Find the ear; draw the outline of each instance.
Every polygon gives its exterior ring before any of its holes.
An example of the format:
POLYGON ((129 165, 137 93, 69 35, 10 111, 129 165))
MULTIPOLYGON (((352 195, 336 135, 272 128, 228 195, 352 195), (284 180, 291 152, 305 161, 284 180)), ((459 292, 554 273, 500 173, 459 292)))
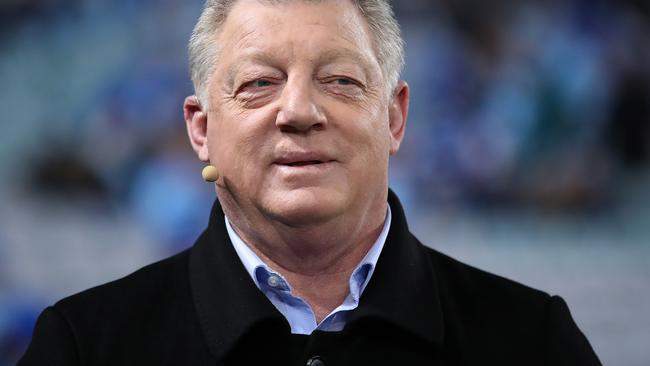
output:
POLYGON ((192 147, 199 159, 203 162, 208 162, 209 160, 207 137, 207 114, 203 109, 197 97, 193 95, 186 98, 183 105, 184 115, 189 139, 192 147))
POLYGON ((389 102, 389 125, 391 137, 390 154, 393 155, 398 151, 404 136, 409 107, 409 100, 410 92, 408 84, 404 81, 400 80, 393 93, 389 102))

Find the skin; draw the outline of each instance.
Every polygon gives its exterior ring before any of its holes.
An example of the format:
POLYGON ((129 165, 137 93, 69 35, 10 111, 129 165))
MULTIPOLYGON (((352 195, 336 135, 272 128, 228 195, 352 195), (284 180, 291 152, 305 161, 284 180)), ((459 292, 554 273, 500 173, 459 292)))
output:
POLYGON ((217 167, 220 174, 216 188, 222 206, 233 227, 251 249, 272 268, 287 278, 295 294, 310 304, 318 323, 343 301, 349 292, 348 281, 351 273, 378 237, 384 222, 387 206, 389 156, 397 152, 403 138, 408 109, 409 89, 405 82, 400 81, 394 90, 389 90, 372 46, 372 37, 359 10, 346 0, 335 0, 312 3, 297 1, 271 5, 251 0, 240 0, 231 10, 217 39, 220 49, 220 56, 208 83, 209 109, 204 109, 194 95, 186 98, 184 105, 185 118, 191 143, 199 158, 217 167))

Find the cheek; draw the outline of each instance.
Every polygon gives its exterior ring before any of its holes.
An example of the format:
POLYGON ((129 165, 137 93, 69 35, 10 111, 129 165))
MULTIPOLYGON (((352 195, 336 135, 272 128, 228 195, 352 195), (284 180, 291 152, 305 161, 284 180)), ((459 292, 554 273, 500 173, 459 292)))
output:
POLYGON ((389 131, 387 116, 380 113, 366 113, 363 117, 351 122, 349 135, 354 139, 353 143, 356 148, 360 150, 366 151, 365 157, 369 160, 376 161, 379 157, 388 156, 390 147, 390 129, 389 131))
POLYGON ((231 174, 240 175, 259 166, 263 161, 262 157, 268 151, 269 137, 269 130, 267 120, 262 113, 251 112, 234 114, 230 113, 222 113, 222 118, 215 121, 208 133, 210 141, 210 157, 216 161, 223 169, 227 169, 231 174))

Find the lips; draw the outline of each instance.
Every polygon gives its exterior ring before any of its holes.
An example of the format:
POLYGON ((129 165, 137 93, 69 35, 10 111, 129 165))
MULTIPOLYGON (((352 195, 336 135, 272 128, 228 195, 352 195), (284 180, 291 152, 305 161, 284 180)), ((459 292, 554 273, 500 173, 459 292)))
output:
POLYGON ((303 166, 310 165, 321 164, 324 162, 317 160, 313 160, 309 161, 298 161, 285 164, 283 165, 294 166, 303 166))
POLYGON ((293 152, 284 154, 280 157, 274 161, 274 164, 287 166, 294 167, 302 167, 307 166, 318 165, 328 163, 334 161, 333 159, 324 154, 308 152, 293 152))

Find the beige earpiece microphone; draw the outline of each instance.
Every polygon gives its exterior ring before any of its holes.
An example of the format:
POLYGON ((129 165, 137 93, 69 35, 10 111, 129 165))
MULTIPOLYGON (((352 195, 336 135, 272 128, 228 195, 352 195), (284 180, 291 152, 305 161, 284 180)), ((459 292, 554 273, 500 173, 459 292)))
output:
POLYGON ((202 175, 203 179, 207 182, 213 182, 217 181, 219 177, 219 173, 216 167, 212 165, 208 165, 204 167, 202 171, 202 175))

